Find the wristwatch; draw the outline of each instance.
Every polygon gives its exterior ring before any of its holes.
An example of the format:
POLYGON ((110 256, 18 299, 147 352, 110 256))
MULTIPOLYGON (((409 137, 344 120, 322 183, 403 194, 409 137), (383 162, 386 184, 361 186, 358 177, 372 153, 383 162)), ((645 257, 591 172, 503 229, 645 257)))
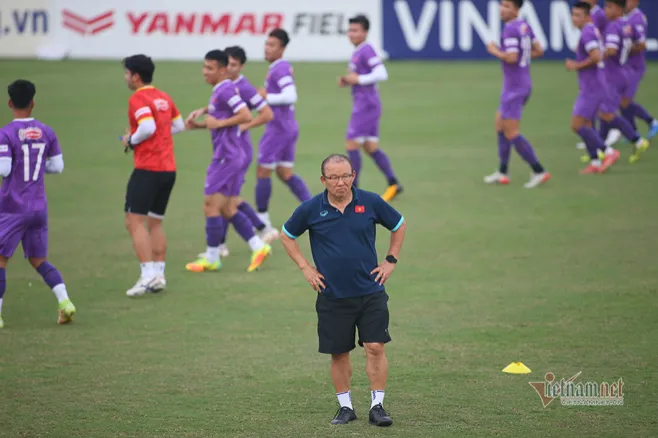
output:
POLYGON ((386 261, 390 263, 395 264, 398 262, 398 258, 397 260, 393 255, 387 255, 385 259, 386 261))

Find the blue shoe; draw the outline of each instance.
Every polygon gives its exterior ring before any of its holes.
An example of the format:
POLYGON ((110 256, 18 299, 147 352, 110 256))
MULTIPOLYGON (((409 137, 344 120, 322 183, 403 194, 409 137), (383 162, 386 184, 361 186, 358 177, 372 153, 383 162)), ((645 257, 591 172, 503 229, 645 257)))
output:
POLYGON ((658 121, 653 120, 655 121, 652 123, 649 131, 646 138, 649 140, 658 135, 658 121))

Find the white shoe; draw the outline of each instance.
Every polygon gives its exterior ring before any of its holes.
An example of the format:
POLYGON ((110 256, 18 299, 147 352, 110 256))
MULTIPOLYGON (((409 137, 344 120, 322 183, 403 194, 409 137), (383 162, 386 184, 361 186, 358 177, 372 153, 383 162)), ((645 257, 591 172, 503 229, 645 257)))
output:
POLYGON ((148 290, 146 291, 156 293, 163 291, 166 287, 166 280, 164 276, 158 276, 151 280, 148 284, 148 290))
POLYGON ((550 173, 546 172, 541 172, 543 173, 532 173, 530 179, 524 186, 524 187, 529 189, 534 188, 542 184, 547 182, 550 178, 551 177, 550 173))
POLYGON ((267 227, 261 231, 260 236, 263 241, 267 244, 269 244, 274 241, 280 238, 280 233, 277 229, 270 226, 269 226, 267 227))
POLYGON ((129 297, 137 297, 142 296, 149 291, 149 287, 150 283, 155 279, 151 278, 145 278, 141 277, 137 282, 131 289, 127 290, 126 295, 129 297))
POLYGON ((580 142, 576 144, 576 149, 581 150, 585 150, 586 148, 586 144, 584 142, 580 142))
POLYGON ((607 137, 605 141, 605 145, 608 146, 612 146, 616 144, 620 140, 622 135, 620 131, 616 129, 611 129, 613 130, 610 130, 607 137))
MULTIPOLYGON (((219 254, 220 258, 224 258, 228 257, 230 253, 228 248, 225 244, 221 244, 219 247, 219 254)), ((206 252, 202 252, 197 255, 198 258, 206 258, 207 254, 206 252)))
POLYGON ((510 181, 508 176, 498 171, 497 171, 492 174, 484 177, 484 182, 487 184, 505 184, 503 185, 509 184, 509 180, 510 181))

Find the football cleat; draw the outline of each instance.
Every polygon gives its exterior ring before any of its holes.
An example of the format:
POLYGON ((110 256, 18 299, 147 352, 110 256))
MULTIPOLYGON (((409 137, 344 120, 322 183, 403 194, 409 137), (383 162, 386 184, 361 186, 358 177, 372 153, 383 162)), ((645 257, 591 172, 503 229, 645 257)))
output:
POLYGON ((484 177, 484 182, 487 184, 499 184, 506 185, 510 183, 510 180, 508 176, 498 171, 497 171, 492 174, 484 177))
POLYGON ((394 185, 389 185, 386 190, 381 196, 386 202, 390 202, 391 201, 397 196, 403 192, 403 188, 401 185, 397 184, 392 184, 394 185))
POLYGON ((267 258, 271 255, 272 249, 270 245, 266 244, 259 250, 252 253, 251 262, 246 272, 252 272, 260 268, 267 258))
POLYGON ((193 262, 187 264, 185 268, 189 271, 199 273, 207 271, 216 271, 220 269, 222 265, 220 260, 213 262, 208 261, 207 257, 202 257, 193 262))
POLYGON ((548 182, 551 177, 550 172, 534 173, 534 171, 531 175, 530 180, 523 186, 528 189, 534 188, 547 182, 548 182))
POLYGON ((58 313, 59 312, 57 323, 60 324, 65 324, 70 323, 73 319, 76 313, 76 309, 72 302, 68 299, 59 303, 58 313))

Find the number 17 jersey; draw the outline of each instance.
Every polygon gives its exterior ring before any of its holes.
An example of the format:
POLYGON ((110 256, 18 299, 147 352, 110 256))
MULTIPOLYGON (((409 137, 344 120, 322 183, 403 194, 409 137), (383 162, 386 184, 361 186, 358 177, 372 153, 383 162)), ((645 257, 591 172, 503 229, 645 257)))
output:
POLYGON ((522 89, 524 90, 532 88, 530 69, 532 45, 535 40, 535 36, 533 31, 526 21, 519 19, 515 19, 505 24, 501 37, 501 51, 505 53, 518 53, 518 58, 517 62, 513 64, 502 62, 503 76, 503 93, 508 92, 517 92, 522 89))
POLYGON ((62 154, 61 149, 54 131, 48 126, 32 118, 17 119, 0 129, 0 160, 4 158, 10 158, 12 163, 9 175, 3 179, 0 189, 0 213, 17 214, 43 211, 47 210, 47 203, 44 178, 47 159, 62 154))

